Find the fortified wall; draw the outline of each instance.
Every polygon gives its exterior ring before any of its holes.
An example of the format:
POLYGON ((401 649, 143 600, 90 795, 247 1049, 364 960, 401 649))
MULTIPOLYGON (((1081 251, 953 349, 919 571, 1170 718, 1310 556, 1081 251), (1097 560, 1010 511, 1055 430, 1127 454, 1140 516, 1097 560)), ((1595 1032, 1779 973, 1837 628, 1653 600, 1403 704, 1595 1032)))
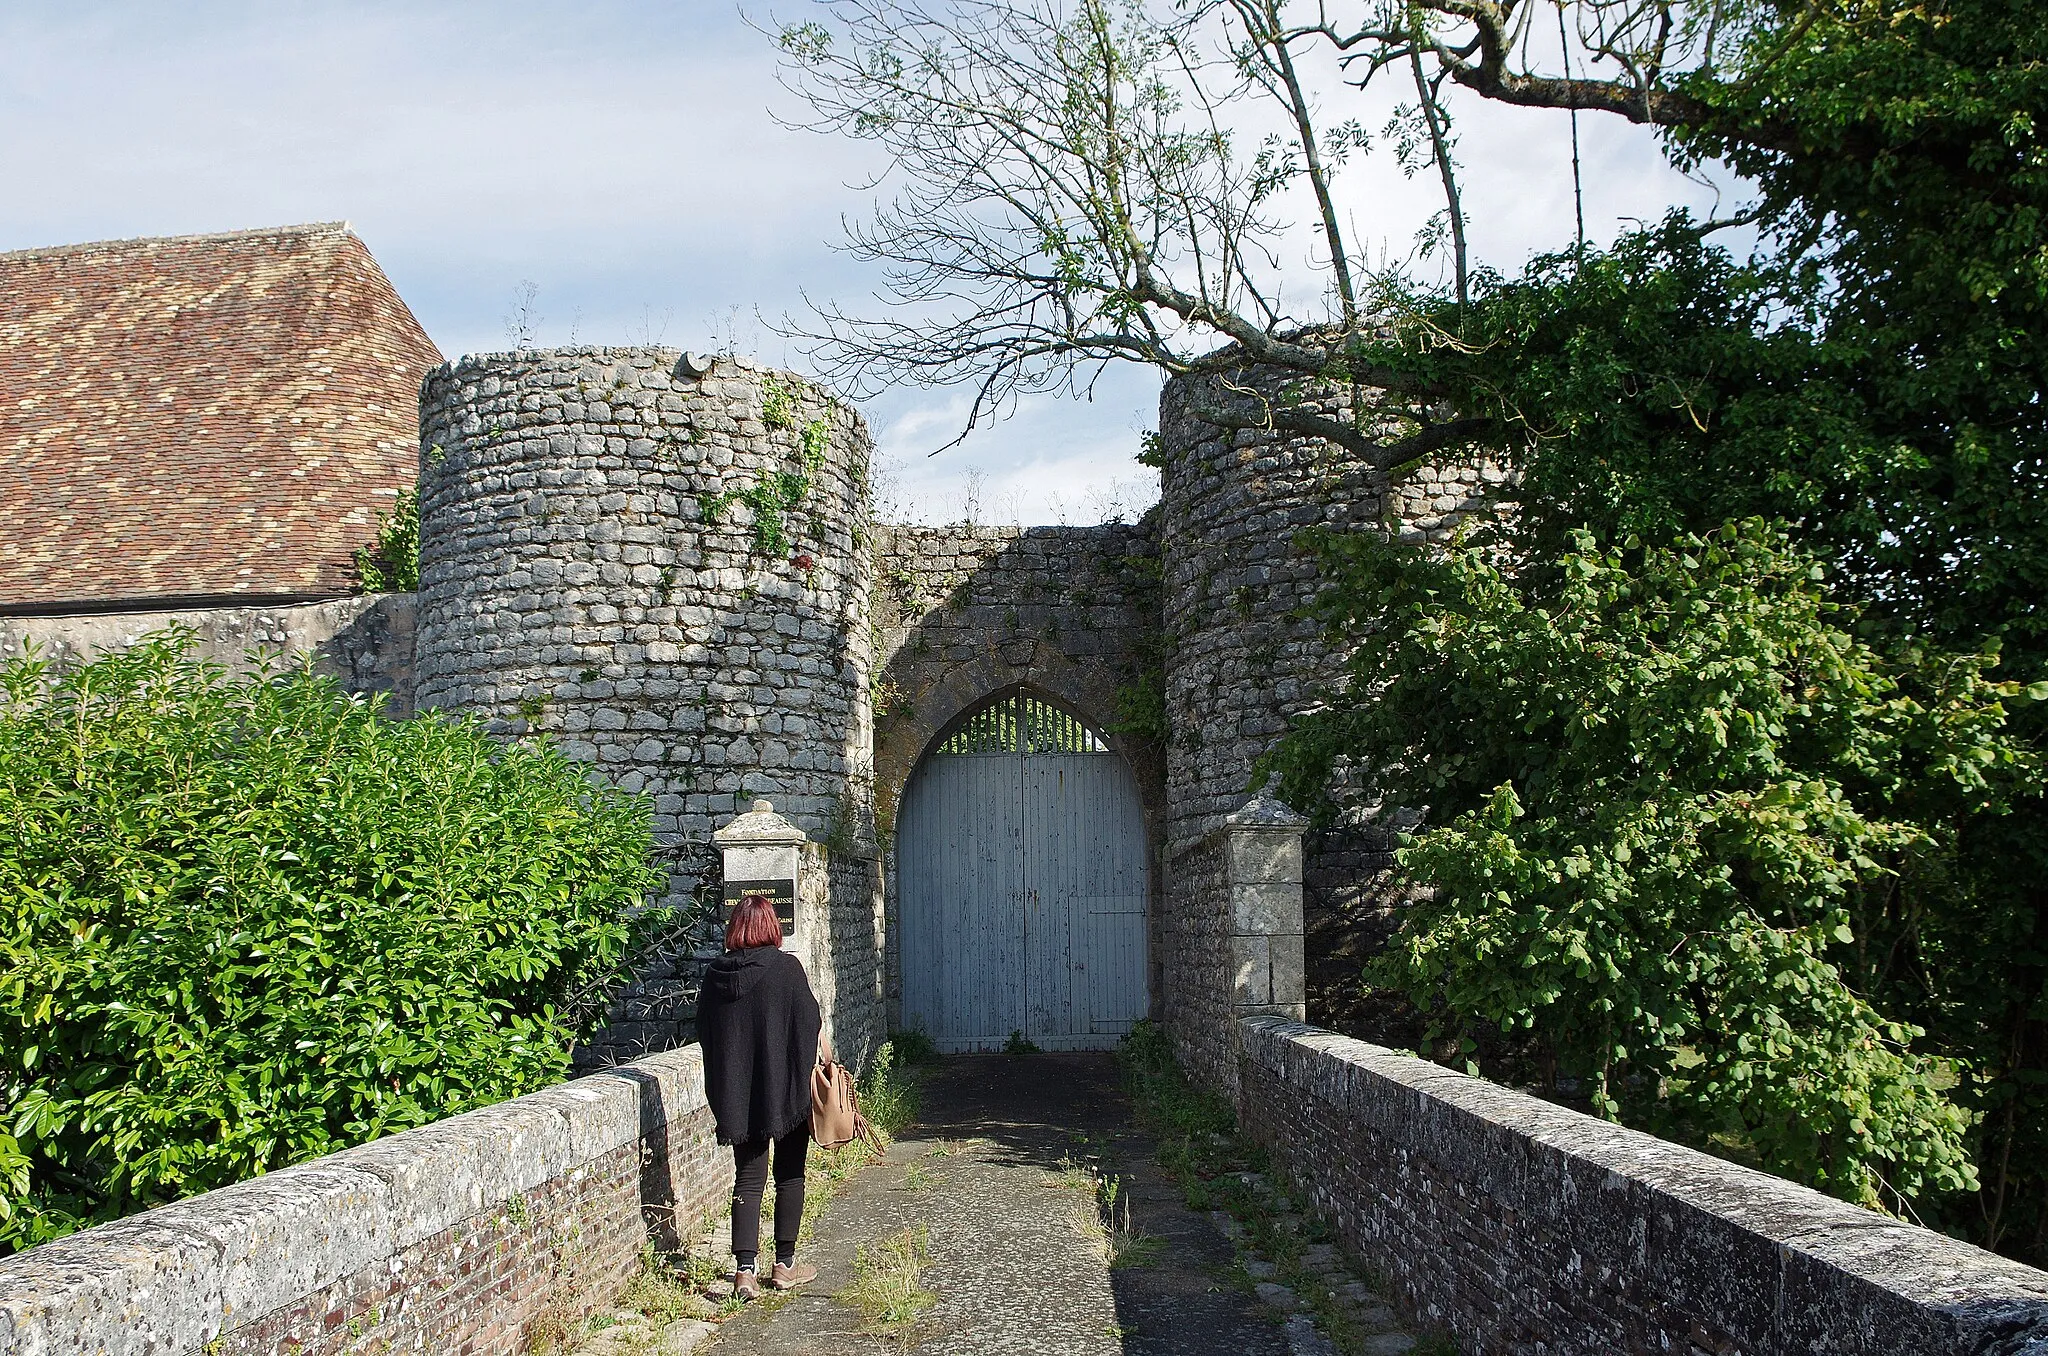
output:
MULTIPOLYGON (((574 348, 467 358, 429 373, 422 393, 421 554, 415 695, 419 709, 474 713, 508 736, 543 732, 614 785, 651 799, 656 842, 669 861, 668 905, 690 907, 717 877, 710 834, 756 798, 766 798, 814 839, 834 839, 841 860, 830 874, 834 919, 865 918, 864 931, 835 927, 813 970, 840 1049, 859 1061, 881 1041, 880 878, 872 831, 867 430, 857 412, 801 379, 725 358, 693 369, 674 350, 574 348)), ((602 1062, 670 1047, 689 1036, 694 937, 646 964, 593 1054, 602 1062)))
MULTIPOLYGON (((1312 708, 1339 677, 1344 657, 1301 612, 1322 587, 1314 559, 1298 538, 1309 528, 1380 530, 1409 542, 1447 541, 1457 524, 1495 503, 1504 475, 1488 464, 1420 467, 1393 486, 1354 455, 1326 441, 1267 429, 1223 429, 1196 412, 1220 407, 1258 417, 1258 399, 1301 401, 1298 377, 1254 369, 1167 382, 1161 398, 1160 443, 1165 459, 1161 510, 1165 706, 1170 728, 1165 764, 1167 902, 1155 940, 1164 978, 1155 990, 1184 1057, 1222 1084, 1236 1077, 1231 1007, 1289 1006, 1271 994, 1346 995, 1367 949, 1391 931, 1397 900, 1388 881, 1391 837, 1369 806, 1355 807, 1352 823, 1309 840, 1297 879, 1305 884, 1301 925, 1265 944, 1232 948, 1237 929, 1222 905, 1227 864, 1212 830, 1244 804, 1257 758, 1272 747, 1292 716, 1312 708)), ((1328 417, 1350 420, 1352 393, 1339 386, 1306 402, 1328 417)), ((1348 1016, 1316 1006, 1309 1016, 1333 1024, 1348 1016)))
MULTIPOLYGON (((1355 458, 1316 439, 1212 426, 1198 411, 1282 384, 1259 371, 1169 383, 1162 397, 1163 503, 1141 523, 1082 529, 882 526, 868 521, 867 431, 857 412, 796 376, 662 349, 577 348, 468 358, 430 373, 422 400, 422 585, 416 597, 194 618, 205 644, 225 653, 248 639, 309 656, 358 690, 390 691, 394 710, 472 712, 509 739, 543 732, 607 781, 649 797, 674 905, 702 904, 717 876, 711 833, 762 796, 811 837, 800 893, 820 919, 807 960, 839 1049, 859 1067, 899 1017, 891 831, 907 778, 940 738, 992 697, 1028 689, 1082 717, 1135 772, 1153 874, 1147 930, 1150 1005, 1196 1076, 1233 1094, 1245 1130, 1272 1146, 1275 1170, 1379 1270, 1410 1310, 1479 1352, 1944 1353, 2019 1356, 2048 1352, 2048 1275, 1784 1182, 1301 1022, 1357 1019, 1324 1001, 1394 922, 1386 827, 1365 803, 1328 834, 1248 786, 1257 757, 1340 679, 1342 660, 1301 611, 1323 585, 1299 533, 1324 525, 1437 542, 1497 500, 1505 479, 1490 466, 1423 468, 1390 487, 1355 458)), ((678 935, 643 963, 586 1055, 600 1074, 100 1227, 0 1263, 0 1347, 27 1352, 306 1353, 365 1349, 524 1352, 546 1324, 575 1321, 618 1293, 648 1238, 674 1247, 718 1210, 724 1183, 689 1027, 697 937, 678 935)), ((141 635, 132 618, 99 618, 96 632, 41 620, 0 634, 84 653, 141 635)), ((1328 391, 1320 407, 1348 418, 1347 393, 1328 391)))

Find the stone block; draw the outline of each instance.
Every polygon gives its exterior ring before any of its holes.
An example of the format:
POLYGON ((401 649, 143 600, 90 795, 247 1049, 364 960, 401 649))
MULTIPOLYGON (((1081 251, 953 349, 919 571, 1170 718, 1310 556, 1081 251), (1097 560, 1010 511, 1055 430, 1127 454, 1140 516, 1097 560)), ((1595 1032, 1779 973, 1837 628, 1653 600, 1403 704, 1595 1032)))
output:
POLYGON ((18 1356, 93 1356, 126 1351, 195 1352, 221 1331, 221 1270, 213 1243, 186 1231, 160 1225, 150 1213, 87 1230, 0 1262, 0 1349, 18 1356))
POLYGON ((1240 1005, 1265 1005, 1272 1001, 1272 965, 1268 939, 1262 936, 1232 936, 1230 953, 1233 978, 1232 989, 1233 1001, 1240 1005))
POLYGON ((386 1182, 359 1168, 315 1160, 167 1206, 156 1212, 164 1223, 213 1243, 224 1326, 246 1321, 275 1308, 281 1298, 310 1294, 375 1265, 394 1252, 397 1217, 406 1207, 397 1201, 386 1182))
POLYGON ((1268 937, 1271 962, 1271 983, 1270 1004, 1299 1007, 1305 1017, 1306 979, 1304 936, 1298 932, 1268 937))
POLYGON ((1299 934, 1303 931, 1302 890, 1299 884, 1262 883, 1258 884, 1233 884, 1228 887, 1233 933, 1249 936, 1289 934, 1299 934))
POLYGON ((1300 883, 1303 878, 1303 851, 1300 831, 1233 829, 1225 832, 1229 878, 1234 883, 1300 883))

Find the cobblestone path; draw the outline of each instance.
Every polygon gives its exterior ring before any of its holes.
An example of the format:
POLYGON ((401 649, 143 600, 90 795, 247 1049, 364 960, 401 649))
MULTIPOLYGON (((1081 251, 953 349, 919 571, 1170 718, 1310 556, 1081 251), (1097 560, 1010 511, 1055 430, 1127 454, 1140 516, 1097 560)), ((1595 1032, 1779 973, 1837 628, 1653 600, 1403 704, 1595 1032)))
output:
MULTIPOLYGON (((1227 1215, 1196 1215, 1154 1162, 1107 1055, 1046 1055, 948 1057, 928 1076, 921 1123, 846 1187, 819 1219, 803 1258, 819 1266, 819 1279, 791 1300, 754 1307, 725 1321, 709 1349, 717 1356, 916 1352, 936 1356, 1114 1356, 1324 1356, 1338 1351, 1315 1328, 1294 1293, 1274 1283, 1270 1267, 1232 1241, 1243 1233, 1227 1215), (878 1323, 845 1302, 861 1287, 860 1252, 876 1259, 881 1245, 906 1233, 923 1240, 930 1262, 921 1285, 935 1297, 912 1323, 878 1323), (1113 1267, 1096 1203, 1113 1178, 1123 1254, 1113 1267)), ((1373 1356, 1393 1356, 1415 1345, 1360 1284, 1353 1284, 1347 1348, 1373 1356)), ((1323 1249, 1333 1291, 1352 1281, 1330 1249, 1323 1249)))

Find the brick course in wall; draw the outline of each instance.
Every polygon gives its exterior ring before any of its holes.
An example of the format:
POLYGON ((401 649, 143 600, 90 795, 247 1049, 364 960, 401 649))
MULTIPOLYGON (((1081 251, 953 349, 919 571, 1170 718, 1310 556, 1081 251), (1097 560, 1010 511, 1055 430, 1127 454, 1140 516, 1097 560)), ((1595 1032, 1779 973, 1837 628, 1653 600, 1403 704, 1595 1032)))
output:
POLYGON ((296 1356, 380 1352, 524 1356, 541 1324, 577 1321, 613 1300, 651 1238, 668 1247, 693 1237, 730 1191, 731 1158, 715 1141, 698 1050, 691 1046, 237 1184, 66 1238, 0 1262, 0 1349, 18 1356, 93 1356, 140 1351, 162 1356, 296 1356))
POLYGON ((1272 1148, 1280 1171, 1421 1317, 1449 1329, 1465 1350, 1482 1353, 1672 1353, 1689 1356, 2048 1356, 2048 1274, 1743 1167, 1401 1054, 1294 1022, 1255 1017, 1242 1022, 1239 1109, 1244 1130, 1272 1148))

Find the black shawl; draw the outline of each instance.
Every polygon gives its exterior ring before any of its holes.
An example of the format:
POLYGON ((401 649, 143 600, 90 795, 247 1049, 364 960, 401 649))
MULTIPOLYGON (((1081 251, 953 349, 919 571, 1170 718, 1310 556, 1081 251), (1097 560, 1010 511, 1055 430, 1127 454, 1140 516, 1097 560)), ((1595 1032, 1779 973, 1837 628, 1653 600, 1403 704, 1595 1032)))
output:
POLYGON ((703 980, 695 1026, 702 1048, 707 1095, 721 1145, 782 1138, 808 1117, 811 1109, 810 1076, 818 1051, 822 1015, 797 957, 773 947, 757 947, 724 954, 710 964, 703 980))

